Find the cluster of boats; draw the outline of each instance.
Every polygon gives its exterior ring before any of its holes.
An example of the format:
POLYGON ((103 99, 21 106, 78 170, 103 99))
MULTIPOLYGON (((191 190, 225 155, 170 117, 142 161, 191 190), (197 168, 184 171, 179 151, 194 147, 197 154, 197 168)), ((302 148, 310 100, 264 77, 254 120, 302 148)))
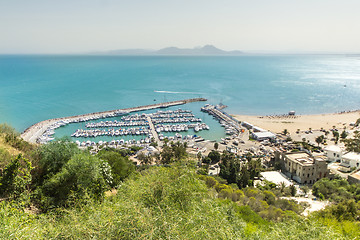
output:
POLYGON ((130 145, 137 144, 135 145, 147 144, 151 142, 151 139, 149 138, 144 138, 146 139, 137 140, 133 139, 127 140, 122 139, 120 140, 113 140, 108 142, 106 141, 100 141, 97 143, 93 141, 87 140, 89 141, 83 141, 81 142, 77 140, 75 142, 79 147, 83 147, 100 146, 107 146, 114 147, 124 145, 130 145))
POLYGON ((49 125, 42 135, 41 136, 37 138, 36 142, 42 144, 52 141, 54 138, 55 131, 57 128, 65 126, 69 124, 74 123, 86 122, 92 120, 104 119, 107 118, 119 116, 128 114, 128 112, 120 110, 110 113, 94 115, 90 115, 85 117, 79 117, 65 118, 53 123, 53 124, 49 125))
MULTIPOLYGON (((159 134, 159 139, 162 140, 167 138, 171 140, 176 139, 190 139, 194 137, 192 135, 188 135, 183 138, 178 132, 185 132, 192 129, 196 132, 210 129, 210 127, 204 123, 202 123, 202 119, 195 117, 192 111, 179 109, 177 110, 158 111, 156 112, 147 114, 145 113, 128 115, 128 112, 122 111, 104 114, 94 115, 86 117, 74 117, 60 120, 54 123, 47 128, 43 135, 38 138, 38 143, 45 143, 54 139, 55 129, 73 123, 87 122, 85 126, 88 129, 78 129, 70 136, 76 138, 93 138, 103 136, 122 136, 133 135, 146 136, 144 139, 140 140, 145 142, 150 140, 153 137, 151 132, 149 120, 154 124, 155 131, 159 134), (88 121, 107 118, 116 116, 122 116, 120 120, 90 122, 88 121), (175 132, 175 136, 162 136, 162 132, 175 132)), ((95 142, 87 141, 85 142, 79 142, 79 146, 91 146, 95 142)), ((116 140, 118 144, 125 144, 127 141, 123 140, 116 140)), ((128 140, 128 144, 132 142, 132 140, 128 140)))
POLYGON ((232 117, 220 110, 216 107, 212 105, 208 104, 205 105, 205 106, 201 108, 201 111, 208 113, 208 114, 213 116, 213 118, 218 120, 220 122, 221 126, 225 128, 225 131, 227 135, 236 135, 240 133, 241 131, 241 129, 237 123, 232 117))
POLYGON ((210 128, 209 126, 204 123, 199 123, 195 124, 182 124, 166 125, 160 124, 156 125, 156 131, 157 133, 166 132, 178 132, 187 131, 190 129, 188 128, 193 128, 195 132, 197 132, 203 130, 209 130, 210 128))
POLYGON ((81 137, 85 138, 89 137, 108 136, 116 136, 137 135, 151 135, 149 127, 141 127, 137 128, 130 128, 124 129, 126 128, 113 129, 115 128, 107 129, 89 129, 91 130, 78 129, 70 136, 78 138, 81 137))
POLYGON ((181 123, 198 122, 202 122, 202 119, 200 118, 190 117, 192 118, 170 118, 156 119, 152 119, 152 121, 154 124, 171 123, 181 123))
POLYGON ((209 126, 202 122, 201 118, 196 118, 190 110, 186 110, 178 109, 179 110, 156 111, 158 112, 147 114, 144 113, 140 114, 126 115, 121 117, 121 120, 94 122, 90 122, 85 125, 87 129, 78 129, 70 136, 78 138, 83 137, 83 138, 103 136, 115 136, 138 135, 146 135, 152 138, 151 134, 150 125, 148 119, 150 118, 153 123, 157 133, 166 132, 184 132, 192 129, 196 132, 203 130, 210 130, 209 126), (116 130, 115 127, 121 127, 116 130), (164 123, 171 123, 169 124, 162 124, 164 123), (175 123, 182 123, 180 124, 173 124, 175 123))
POLYGON ((138 114, 128 115, 121 117, 121 121, 127 122, 140 121, 146 121, 147 119, 147 114, 143 113, 142 114, 138 114))
POLYGON ((119 121, 115 120, 113 121, 109 121, 93 122, 85 124, 86 128, 96 128, 115 127, 123 127, 140 126, 148 126, 149 124, 147 120, 133 121, 129 121, 123 122, 125 121, 119 121))
POLYGON ((176 134, 173 136, 164 136, 164 134, 159 134, 159 139, 162 140, 167 139, 171 141, 174 140, 194 140, 196 142, 204 141, 205 140, 201 137, 194 135, 186 135, 184 136, 178 133, 174 133, 176 134))

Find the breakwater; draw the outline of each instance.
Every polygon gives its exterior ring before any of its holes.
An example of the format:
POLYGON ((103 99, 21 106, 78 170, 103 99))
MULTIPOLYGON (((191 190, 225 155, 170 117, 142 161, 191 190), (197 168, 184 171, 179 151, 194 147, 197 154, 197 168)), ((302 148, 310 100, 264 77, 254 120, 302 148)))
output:
POLYGON ((208 100, 204 98, 190 98, 192 99, 187 99, 175 101, 161 103, 148 105, 129 108, 97 112, 79 115, 45 120, 32 125, 24 131, 21 135, 22 138, 27 141, 33 143, 39 143, 42 138, 46 137, 47 133, 51 133, 57 128, 64 125, 76 122, 84 122, 95 119, 112 117, 122 115, 127 113, 147 110, 159 108, 164 108, 172 106, 181 105, 193 102, 204 101, 208 100))

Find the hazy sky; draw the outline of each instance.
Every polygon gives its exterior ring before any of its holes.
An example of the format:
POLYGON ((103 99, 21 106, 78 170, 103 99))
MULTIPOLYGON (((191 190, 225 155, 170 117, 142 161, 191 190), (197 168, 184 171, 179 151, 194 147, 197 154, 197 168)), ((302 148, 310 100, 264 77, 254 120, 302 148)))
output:
POLYGON ((170 46, 189 48, 210 44, 226 50, 236 49, 246 51, 258 50, 271 51, 320 51, 343 52, 360 52, 360 0, 0 0, 0 53, 66 53, 135 48, 158 49, 170 46))

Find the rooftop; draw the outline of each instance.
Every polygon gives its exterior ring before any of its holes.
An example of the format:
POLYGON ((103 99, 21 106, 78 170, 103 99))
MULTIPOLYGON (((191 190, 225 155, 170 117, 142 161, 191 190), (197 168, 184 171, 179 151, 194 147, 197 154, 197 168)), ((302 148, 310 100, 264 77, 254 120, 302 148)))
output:
POLYGON ((343 158, 344 158, 355 161, 360 161, 360 153, 350 152, 346 153, 344 156, 343 154, 343 158))
POLYGON ((270 132, 266 131, 264 132, 256 132, 252 133, 257 137, 255 138, 274 138, 277 136, 274 134, 270 132))
POLYGON ((333 145, 329 145, 331 146, 328 146, 323 150, 328 151, 337 152, 341 152, 342 150, 339 146, 333 145))
POLYGON ((307 153, 303 152, 299 152, 301 153, 290 153, 286 154, 287 158, 291 160, 292 161, 297 162, 302 165, 312 165, 314 161, 314 159, 318 161, 324 161, 324 158, 321 156, 315 156, 313 157, 307 153))
POLYGON ((360 170, 359 170, 351 174, 350 175, 350 176, 357 179, 358 180, 360 180, 360 170))

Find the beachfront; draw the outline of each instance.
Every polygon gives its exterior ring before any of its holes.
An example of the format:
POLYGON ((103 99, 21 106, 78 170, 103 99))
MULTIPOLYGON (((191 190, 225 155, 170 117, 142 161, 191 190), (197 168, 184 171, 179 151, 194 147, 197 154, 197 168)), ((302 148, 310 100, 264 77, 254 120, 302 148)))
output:
POLYGON ((351 124, 356 122, 357 119, 360 118, 360 110, 355 111, 351 111, 347 112, 324 114, 310 115, 299 115, 291 116, 287 115, 271 116, 260 116, 238 115, 233 115, 237 120, 251 123, 257 126, 275 133, 281 133, 285 128, 289 133, 293 134, 297 132, 299 128, 301 132, 302 131, 308 131, 310 127, 313 130, 319 130, 324 129, 328 130, 333 128, 342 129, 345 127, 350 128, 352 127, 351 124))

